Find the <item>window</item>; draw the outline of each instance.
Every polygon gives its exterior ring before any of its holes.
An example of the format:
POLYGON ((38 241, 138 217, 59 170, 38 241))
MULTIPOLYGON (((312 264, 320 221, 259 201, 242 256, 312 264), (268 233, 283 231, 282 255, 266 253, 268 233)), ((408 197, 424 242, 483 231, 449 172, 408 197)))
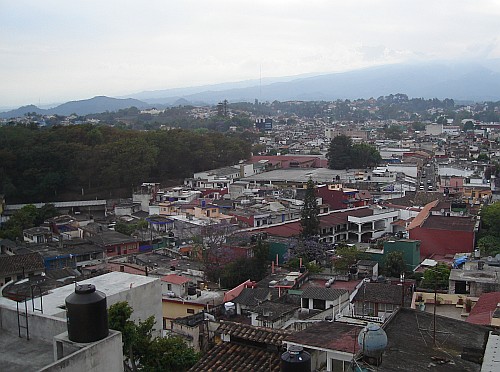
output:
POLYGON ((167 284, 167 288, 170 292, 172 289, 172 285, 171 284, 167 284))
POLYGON ((194 314, 195 312, 195 310, 190 308, 188 308, 187 311, 188 314, 194 314))

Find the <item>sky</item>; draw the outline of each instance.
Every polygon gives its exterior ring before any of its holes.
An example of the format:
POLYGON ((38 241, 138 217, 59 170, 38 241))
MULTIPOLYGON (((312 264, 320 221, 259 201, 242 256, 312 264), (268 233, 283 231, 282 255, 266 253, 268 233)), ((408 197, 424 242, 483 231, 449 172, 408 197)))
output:
POLYGON ((144 91, 203 85, 254 79, 314 73, 339 72, 377 65, 405 62, 422 62, 438 60, 476 60, 500 58, 500 0, 343 0, 209 0, 192 1, 188 0, 0 0, 0 108, 13 107, 29 104, 41 105, 90 98, 97 95, 118 96, 144 91))

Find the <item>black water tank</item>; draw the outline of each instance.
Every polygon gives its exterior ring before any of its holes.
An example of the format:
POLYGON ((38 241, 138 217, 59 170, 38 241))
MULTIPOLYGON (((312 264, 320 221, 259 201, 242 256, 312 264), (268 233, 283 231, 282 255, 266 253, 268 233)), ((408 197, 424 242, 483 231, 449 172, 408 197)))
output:
POLYGON ((309 353, 304 351, 302 347, 295 345, 291 345, 287 352, 283 353, 281 357, 281 372, 311 372, 311 357, 309 353))
POLYGON ((109 331, 108 328, 107 307, 106 296, 103 292, 96 291, 95 286, 91 284, 84 284, 82 285, 77 285, 74 292, 66 298, 68 337, 71 341, 83 343, 95 342, 108 336, 109 331))

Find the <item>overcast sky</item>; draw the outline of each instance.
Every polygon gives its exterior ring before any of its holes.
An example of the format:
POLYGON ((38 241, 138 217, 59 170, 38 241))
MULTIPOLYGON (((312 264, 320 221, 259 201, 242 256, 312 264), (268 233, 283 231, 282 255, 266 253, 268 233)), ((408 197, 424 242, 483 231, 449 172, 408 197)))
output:
POLYGON ((164 89, 252 79, 258 79, 262 70, 262 77, 274 77, 316 72, 335 72, 388 63, 440 60, 500 58, 500 0, 350 0, 346 1, 328 0, 223 0, 150 0, 0 0, 0 107, 18 106, 28 104, 44 104, 90 98, 97 95, 117 96, 147 90, 164 89))

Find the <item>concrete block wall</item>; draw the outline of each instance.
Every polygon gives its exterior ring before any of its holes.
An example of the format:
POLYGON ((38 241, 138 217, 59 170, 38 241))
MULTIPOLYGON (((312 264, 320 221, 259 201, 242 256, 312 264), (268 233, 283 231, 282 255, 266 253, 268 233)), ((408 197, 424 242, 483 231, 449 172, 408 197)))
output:
POLYGON ((123 372, 124 370, 122 346, 122 336, 120 332, 110 331, 109 336, 104 339, 84 347, 76 352, 65 357, 41 369, 39 372, 100 372, 104 371, 123 372))
MULTIPOLYGON (((52 342, 53 337, 67 330, 66 319, 35 313, 28 312, 28 322, 30 339, 31 338, 39 339, 45 341, 52 342)), ((18 319, 16 310, 4 307, 0 307, 0 328, 5 331, 14 334, 18 334, 18 319)), ((21 324, 25 324, 24 315, 21 319, 21 324)), ((26 330, 22 329, 22 331, 25 335, 26 330)), ((24 312, 24 305, 22 309, 24 312)))

